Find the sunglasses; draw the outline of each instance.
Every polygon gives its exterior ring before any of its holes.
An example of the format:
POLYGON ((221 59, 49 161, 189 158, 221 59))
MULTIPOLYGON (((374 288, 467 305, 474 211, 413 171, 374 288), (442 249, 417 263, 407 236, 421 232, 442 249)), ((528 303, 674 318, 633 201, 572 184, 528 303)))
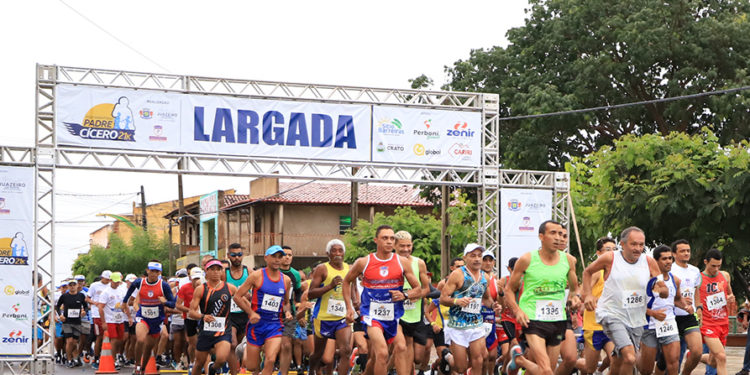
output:
POLYGON ((233 252, 228 254, 230 255, 228 256, 233 257, 239 257, 243 255, 243 253, 241 252, 233 252))

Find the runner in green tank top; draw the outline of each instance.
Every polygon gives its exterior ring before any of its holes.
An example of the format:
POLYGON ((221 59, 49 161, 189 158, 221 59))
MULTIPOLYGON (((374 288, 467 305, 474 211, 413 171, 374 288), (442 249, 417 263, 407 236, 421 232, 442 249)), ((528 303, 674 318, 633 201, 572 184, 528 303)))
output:
MULTIPOLYGON (((228 360, 231 374, 237 374, 240 367, 239 359, 235 353, 237 345, 242 341, 246 334, 246 328, 249 320, 248 316, 232 299, 230 306, 229 323, 230 321, 232 337, 230 354, 228 360)), ((249 270, 243 264, 244 248, 238 243, 231 243, 228 248, 227 255, 231 266, 226 270, 225 279, 227 283, 233 285, 238 289, 242 285, 249 275, 249 270)), ((245 296, 250 299, 250 295, 245 296)))
MULTIPOLYGON (((552 363, 556 363, 559 355, 560 345, 566 331, 565 300, 565 289, 569 284, 575 290, 578 284, 575 271, 576 259, 570 255, 558 250, 565 241, 563 237, 564 228, 560 223, 549 220, 542 223, 539 228, 540 249, 525 254, 519 258, 505 287, 505 297, 507 305, 512 309, 519 324, 524 327, 523 334, 534 362, 522 357, 519 345, 511 348, 512 359, 508 367, 511 372, 519 366, 526 368, 529 374, 552 375, 552 363), (523 277, 523 292, 519 302, 516 301, 516 293, 520 286, 523 277)), ((581 302, 570 299, 571 303, 575 305, 581 302)), ((576 295, 571 292, 571 298, 576 295)))
MULTIPOLYGON (((406 350, 405 359, 412 367, 411 371, 414 372, 414 365, 420 366, 424 353, 429 327, 423 322, 422 293, 422 286, 429 284, 425 262, 417 257, 412 256, 413 245, 411 233, 404 231, 399 231, 395 233, 395 243, 394 247, 397 254, 409 260, 414 274, 419 276, 420 285, 415 287, 410 285, 407 280, 404 280, 404 290, 409 296, 408 300, 404 300, 404 315, 400 318, 399 322, 406 340, 406 350)), ((390 362, 394 362, 394 356, 391 356, 390 362)))

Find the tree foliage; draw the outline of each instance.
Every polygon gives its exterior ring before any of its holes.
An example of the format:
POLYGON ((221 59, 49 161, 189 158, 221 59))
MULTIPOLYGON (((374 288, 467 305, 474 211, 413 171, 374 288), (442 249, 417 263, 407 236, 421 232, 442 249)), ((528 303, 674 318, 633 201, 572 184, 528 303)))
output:
MULTIPOLYGON (((392 226, 395 231, 404 230, 409 232, 413 239, 413 255, 425 261, 428 270, 439 276, 441 259, 440 248, 441 222, 435 215, 420 215, 412 207, 398 207, 392 216, 387 216, 382 213, 376 213, 373 222, 359 220, 356 226, 345 233, 344 240, 346 244, 346 261, 351 264, 358 258, 373 252, 377 249, 374 242, 375 231, 378 226, 385 224, 392 226)), ((470 242, 476 242, 477 232, 476 206, 465 198, 461 197, 456 204, 446 209, 450 219, 448 231, 451 237, 451 257, 460 255, 465 245, 470 242)))
POLYGON ((158 259, 166 266, 169 259, 169 251, 171 246, 168 236, 159 237, 154 232, 144 232, 141 228, 136 228, 130 243, 126 242, 116 233, 109 234, 109 248, 93 245, 88 253, 80 255, 75 261, 72 267, 74 274, 84 274, 88 280, 92 280, 104 270, 118 271, 124 274, 131 273, 138 275, 144 272, 148 261, 152 259, 158 259))
MULTIPOLYGON (((657 99, 750 85, 748 70, 750 63, 750 0, 711 1, 693 0, 661 1, 531 0, 525 25, 508 31, 509 46, 473 50, 467 59, 458 61, 446 69, 450 79, 444 89, 496 93, 500 95, 501 116, 537 114, 657 99)), ((580 114, 500 122, 500 145, 504 167, 522 169, 560 169, 570 156, 583 156, 627 134, 667 134, 674 131, 697 135, 704 126, 711 127, 722 145, 750 137, 749 91, 735 94, 711 96, 580 114)))
POLYGON ((736 291, 745 291, 750 268, 750 230, 750 169, 750 147, 747 141, 722 146, 716 134, 704 128, 700 133, 690 136, 683 133, 674 132, 665 137, 651 134, 642 136, 628 135, 584 158, 575 158, 566 168, 571 174, 571 189, 585 253, 592 256, 594 240, 610 232, 615 236, 626 227, 634 225, 645 230, 648 245, 669 244, 676 239, 685 238, 691 242, 693 264, 703 269, 702 257, 709 248, 716 247, 724 254, 724 269, 734 273, 736 291))

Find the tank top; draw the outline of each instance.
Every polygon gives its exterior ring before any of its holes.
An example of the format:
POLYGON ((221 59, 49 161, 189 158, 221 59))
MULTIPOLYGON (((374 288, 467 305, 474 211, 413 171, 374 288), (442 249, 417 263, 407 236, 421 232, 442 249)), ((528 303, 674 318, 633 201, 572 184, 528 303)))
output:
MULTIPOLYGON (((590 331, 599 331, 603 330, 602 326, 596 322, 595 312, 584 309, 583 316, 583 330, 590 331)), ((601 296, 604 284, 604 270, 600 270, 602 271, 598 272, 599 277, 597 281, 592 288, 592 295, 598 300, 601 296)))
POLYGON ((144 276, 141 280, 140 287, 138 292, 139 312, 141 317, 151 319, 164 318, 165 316, 163 303, 158 298, 164 296, 163 287, 163 281, 160 277, 154 284, 149 284, 144 276))
MULTIPOLYGON (((508 305, 503 302, 503 309, 501 315, 501 321, 508 321, 516 324, 515 316, 512 310, 508 305)), ((518 302, 520 296, 523 289, 523 282, 521 282, 519 289, 516 293, 516 299, 518 302)), ((504 285, 508 285, 511 276, 504 276, 505 281, 504 285)))
POLYGON ((565 301, 565 291, 567 284, 567 276, 570 269, 566 253, 558 251, 559 259, 555 265, 545 265, 542 261, 538 251, 532 251, 529 265, 524 274, 524 290, 518 305, 530 320, 545 321, 549 322, 566 320, 565 301))
MULTIPOLYGON (((675 316, 674 311, 674 299, 676 295, 677 288, 674 280, 674 276, 669 272, 669 280, 664 280, 663 274, 656 277, 654 277, 648 282, 646 291, 648 297, 647 308, 653 310, 659 310, 666 309, 663 311, 666 315, 665 320, 673 318, 675 316), (669 294, 667 298, 662 298, 653 292, 653 287, 658 280, 664 281, 669 290, 669 294)), ((655 329, 656 319, 647 315, 646 318, 649 324, 644 328, 655 329)))
POLYGON ((404 278, 403 277, 403 269, 398 256, 392 253, 390 254, 388 259, 382 260, 377 258, 373 252, 368 257, 361 283, 362 287, 360 313, 363 319, 375 319, 383 321, 391 321, 399 319, 403 316, 403 302, 393 302, 389 291, 394 290, 403 291, 404 278))
MULTIPOLYGON (((403 304, 404 310, 404 314, 401 319, 403 321, 409 323, 415 323, 420 321, 422 317, 422 300, 421 298, 415 301, 405 300, 403 304)), ((418 267, 419 258, 412 256, 411 259, 412 260, 411 265, 412 270, 415 276, 419 279, 419 265, 418 267)), ((415 289, 421 287, 421 280, 419 287, 411 287, 407 280, 404 280, 404 289, 415 289)))
MULTIPOLYGON (((233 285, 239 289, 241 286, 249 276, 249 272, 247 267, 243 265, 242 268, 242 276, 238 279, 234 279, 232 276, 230 267, 226 271, 226 279, 227 283, 233 285)), ((245 313, 235 302, 232 298, 230 305, 230 313, 245 313)))
POLYGON ((621 250, 613 253, 613 260, 610 273, 604 283, 602 294, 597 304, 596 313, 596 320, 599 324, 605 317, 617 320, 631 328, 640 327, 646 325, 646 285, 651 278, 646 254, 642 254, 635 263, 631 264, 626 261, 621 250))
MULTIPOLYGON (((481 307, 481 313, 483 320, 483 325, 485 328, 487 334, 494 328, 496 320, 494 310, 490 307, 483 305, 481 307)), ((497 283, 494 275, 490 275, 488 280, 487 287, 489 294, 494 302, 497 298, 498 293, 497 288, 497 283)))
POLYGON ((268 276, 266 268, 262 268, 262 274, 263 278, 261 286, 253 293, 251 306, 253 311, 260 315, 262 323, 269 322, 281 322, 282 314, 284 300, 288 294, 287 293, 283 276, 279 271, 279 279, 274 281, 268 276))
POLYGON ((703 310, 702 316, 704 324, 721 325, 728 325, 728 311, 726 293, 727 287, 727 283, 725 278, 721 272, 712 277, 705 274, 705 271, 702 276, 700 291, 703 310))
POLYGON ((436 310, 438 319, 436 319, 436 323, 442 330, 446 325, 450 318, 449 315, 449 307, 443 305, 439 303, 439 298, 436 298, 431 301, 437 308, 436 310))
POLYGON ((216 288, 212 288, 206 283, 203 284, 204 290, 199 304, 201 313, 214 316, 214 322, 208 323, 203 320, 200 321, 200 334, 206 336, 222 336, 230 332, 231 326, 228 321, 230 309, 230 303, 232 296, 227 282, 220 282, 216 288))
MULTIPOLYGON (((334 321, 344 319, 346 315, 346 308, 343 297, 341 284, 325 293, 320 297, 319 302, 315 304, 313 311, 313 318, 326 321, 334 321)), ((340 276, 343 280, 349 269, 349 265, 343 262, 343 270, 338 270, 330 265, 330 261, 324 264, 327 271, 327 277, 319 287, 330 285, 335 277, 340 276)))
POLYGON ((483 322, 481 311, 482 302, 482 298, 487 288, 487 280, 483 271, 479 270, 479 280, 474 280, 473 276, 468 272, 466 266, 462 266, 461 269, 463 273, 463 284, 458 290, 454 291, 451 297, 455 299, 459 298, 468 297, 472 299, 471 303, 464 307, 457 305, 450 306, 449 311, 450 320, 447 327, 458 329, 463 329, 476 328, 481 326, 483 322))
MULTIPOLYGON (((680 292, 683 298, 690 298, 692 301, 692 306, 695 310, 695 300, 699 297, 695 295, 695 289, 700 286, 701 280, 701 273, 698 268, 690 264, 683 268, 679 264, 674 263, 670 272, 680 280, 680 292)), ((675 307, 675 316, 684 316, 689 315, 688 312, 677 307, 675 307)))

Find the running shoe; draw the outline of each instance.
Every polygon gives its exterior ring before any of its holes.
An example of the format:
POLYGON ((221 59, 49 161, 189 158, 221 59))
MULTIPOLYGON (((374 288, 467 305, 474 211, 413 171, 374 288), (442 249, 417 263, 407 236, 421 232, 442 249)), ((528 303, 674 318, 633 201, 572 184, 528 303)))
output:
POLYGON ((507 368, 510 370, 515 370, 517 369, 517 365, 515 360, 518 356, 522 355, 522 351, 520 346, 518 345, 514 345, 510 350, 511 354, 511 358, 507 368))

